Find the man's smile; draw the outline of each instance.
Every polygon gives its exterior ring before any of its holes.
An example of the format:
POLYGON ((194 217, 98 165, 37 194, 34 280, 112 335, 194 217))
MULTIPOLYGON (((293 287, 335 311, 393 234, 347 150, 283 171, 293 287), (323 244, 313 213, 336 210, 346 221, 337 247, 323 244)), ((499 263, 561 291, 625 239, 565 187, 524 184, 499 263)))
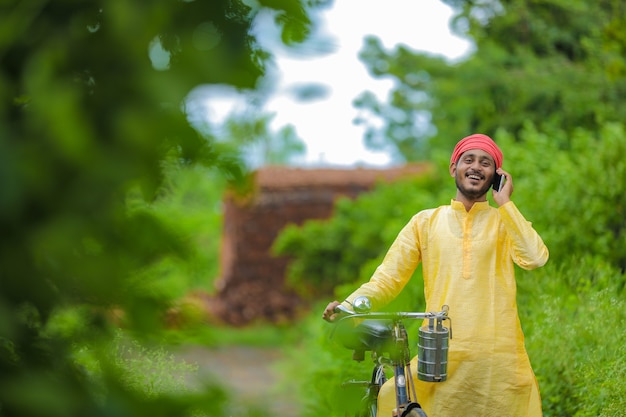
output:
POLYGON ((478 181, 484 180, 484 176, 480 174, 476 173, 469 173, 465 175, 468 179, 478 181))

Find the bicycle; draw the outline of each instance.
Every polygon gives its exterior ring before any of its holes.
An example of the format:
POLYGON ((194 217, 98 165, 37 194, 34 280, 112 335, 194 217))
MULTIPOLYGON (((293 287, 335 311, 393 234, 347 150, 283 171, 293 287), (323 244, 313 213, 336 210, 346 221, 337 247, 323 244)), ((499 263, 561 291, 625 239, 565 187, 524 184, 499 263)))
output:
POLYGON ((418 357, 418 379, 430 382, 441 382, 447 379, 447 353, 451 330, 443 326, 443 320, 450 320, 448 313, 448 306, 443 306, 440 312, 371 312, 371 303, 367 297, 357 297, 352 304, 354 312, 340 305, 335 308, 335 312, 343 315, 335 321, 338 325, 341 321, 357 319, 361 322, 355 326, 351 326, 341 333, 342 343, 346 348, 353 350, 353 359, 359 362, 363 361, 365 352, 370 350, 374 366, 370 381, 351 380, 344 382, 341 386, 365 386, 365 394, 362 399, 362 408, 355 416, 360 417, 376 417, 378 393, 383 384, 387 381, 385 370, 391 367, 395 381, 396 408, 393 413, 392 417, 427 417, 416 397, 410 366, 411 357, 407 332, 402 320, 411 319, 428 319, 428 325, 419 328, 418 357))

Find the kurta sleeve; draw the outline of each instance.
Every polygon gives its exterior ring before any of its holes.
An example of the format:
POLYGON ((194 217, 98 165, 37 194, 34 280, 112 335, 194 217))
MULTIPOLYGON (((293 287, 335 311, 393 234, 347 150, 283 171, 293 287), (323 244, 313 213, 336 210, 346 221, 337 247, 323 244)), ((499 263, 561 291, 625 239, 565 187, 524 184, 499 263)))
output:
POLYGON ((528 270, 534 269, 543 266, 547 261, 549 257, 549 252, 541 237, 534 229, 529 221, 527 221, 513 202, 510 201, 498 208, 502 222, 507 233, 513 259, 514 263, 522 268, 528 270))
POLYGON ((358 296, 366 296, 370 298, 374 309, 378 309, 384 306, 394 299, 402 290, 410 279, 417 266, 421 259, 421 255, 416 215, 411 220, 400 232, 386 254, 382 263, 377 269, 369 281, 361 286, 357 290, 347 297, 347 301, 351 303, 358 296))

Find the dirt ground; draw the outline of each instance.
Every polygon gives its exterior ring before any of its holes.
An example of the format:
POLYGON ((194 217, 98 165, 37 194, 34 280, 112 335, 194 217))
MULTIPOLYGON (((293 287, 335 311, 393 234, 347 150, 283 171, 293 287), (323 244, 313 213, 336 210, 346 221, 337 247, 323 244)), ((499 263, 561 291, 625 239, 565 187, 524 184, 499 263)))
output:
POLYGON ((224 387, 229 390, 234 401, 233 407, 242 410, 246 407, 253 407, 269 411, 269 414, 278 417, 299 417, 299 406, 296 402, 295 397, 286 392, 288 384, 284 383, 281 375, 276 366, 281 357, 281 353, 279 349, 248 347, 233 347, 209 349, 202 347, 195 346, 183 348, 175 355, 190 364, 198 365, 198 373, 194 376, 200 380, 208 376, 217 377, 224 387))

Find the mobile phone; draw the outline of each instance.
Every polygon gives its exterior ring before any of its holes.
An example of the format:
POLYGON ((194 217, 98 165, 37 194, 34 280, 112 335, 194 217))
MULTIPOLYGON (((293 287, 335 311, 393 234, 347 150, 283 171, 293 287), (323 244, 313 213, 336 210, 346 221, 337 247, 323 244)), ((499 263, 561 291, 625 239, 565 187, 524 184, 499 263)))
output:
POLYGON ((500 192, 504 183, 504 176, 496 173, 495 172, 494 177, 492 184, 493 189, 497 192, 500 192))

